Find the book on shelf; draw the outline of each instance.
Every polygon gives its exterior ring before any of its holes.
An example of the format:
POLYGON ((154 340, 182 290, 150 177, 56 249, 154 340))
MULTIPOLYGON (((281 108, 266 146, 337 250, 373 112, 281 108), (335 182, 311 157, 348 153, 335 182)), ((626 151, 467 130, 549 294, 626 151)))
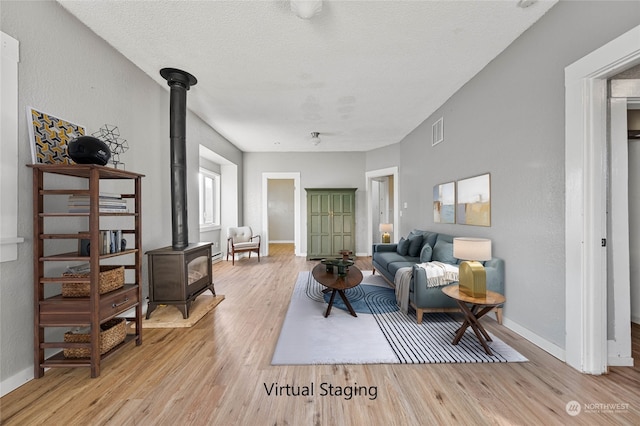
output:
POLYGON ((126 241, 122 237, 122 230, 101 230, 102 252, 101 254, 105 254, 118 253, 126 249, 126 241))
MULTIPOLYGON (((106 201, 111 200, 116 200, 114 201, 122 200, 122 195, 120 194, 110 193, 106 193, 100 192, 99 194, 99 198, 101 201, 104 200, 106 201)), ((75 194, 77 195, 70 195, 69 198, 71 200, 85 200, 89 201, 90 197, 89 195, 81 195, 75 194)))
MULTIPOLYGON (((102 192, 99 198, 99 212, 104 213, 128 213, 127 204, 126 200, 122 199, 120 195, 116 194, 106 195, 102 196, 102 192)), ((70 195, 68 201, 68 209, 69 213, 89 213, 90 209, 90 197, 87 195, 70 195)))
MULTIPOLYGON (((115 230, 99 230, 99 246, 101 255, 106 254, 118 253, 126 250, 127 241, 123 236, 122 230, 119 229, 115 230)), ((91 251, 90 239, 81 239, 79 242, 78 251, 81 256, 89 256, 91 251)))

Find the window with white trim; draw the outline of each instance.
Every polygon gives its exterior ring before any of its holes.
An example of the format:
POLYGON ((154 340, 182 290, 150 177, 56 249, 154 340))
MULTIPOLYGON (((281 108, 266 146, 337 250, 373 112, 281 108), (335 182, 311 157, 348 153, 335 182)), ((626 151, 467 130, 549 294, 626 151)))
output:
POLYGON ((203 230, 217 229, 220 225, 220 175, 204 168, 200 168, 199 177, 199 219, 201 232, 203 230))
POLYGON ((19 42, 4 32, 0 32, 0 90, 2 94, 0 102, 0 109, 2 113, 0 119, 0 139, 2 143, 2 154, 0 158, 0 190, 2 201, 0 205, 0 262, 15 261, 18 257, 18 244, 24 242, 24 238, 18 236, 18 166, 19 162, 18 133, 18 80, 19 42))

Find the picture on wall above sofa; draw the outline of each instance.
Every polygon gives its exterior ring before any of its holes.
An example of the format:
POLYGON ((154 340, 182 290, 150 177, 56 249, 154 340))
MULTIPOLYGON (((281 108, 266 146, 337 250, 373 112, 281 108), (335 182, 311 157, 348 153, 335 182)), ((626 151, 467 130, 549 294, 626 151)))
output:
POLYGON ((435 185, 433 189, 433 207, 434 223, 445 223, 452 224, 456 222, 455 213, 455 181, 446 183, 435 185))
POLYGON ((463 224, 481 226, 491 226, 490 180, 490 173, 463 179, 457 181, 457 195, 456 214, 458 223, 463 224))

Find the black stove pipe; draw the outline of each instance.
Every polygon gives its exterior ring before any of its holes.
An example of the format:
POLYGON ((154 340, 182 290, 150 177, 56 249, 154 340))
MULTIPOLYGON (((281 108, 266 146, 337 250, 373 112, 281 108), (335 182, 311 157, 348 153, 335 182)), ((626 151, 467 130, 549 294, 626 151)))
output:
POLYGON ((171 192, 172 214, 172 250, 183 250, 189 245, 187 203, 186 170, 187 166, 186 161, 186 91, 198 82, 195 77, 187 72, 172 68, 164 68, 160 70, 161 76, 166 79, 170 88, 170 140, 171 162, 171 192))

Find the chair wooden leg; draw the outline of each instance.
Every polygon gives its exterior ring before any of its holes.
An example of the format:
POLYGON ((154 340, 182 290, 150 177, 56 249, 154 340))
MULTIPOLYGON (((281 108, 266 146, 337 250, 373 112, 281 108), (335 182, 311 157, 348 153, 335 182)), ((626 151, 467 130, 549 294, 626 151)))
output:
POLYGON ((417 324, 421 324, 422 323, 423 315, 425 312, 425 310, 417 308, 416 309, 416 314, 417 324))

